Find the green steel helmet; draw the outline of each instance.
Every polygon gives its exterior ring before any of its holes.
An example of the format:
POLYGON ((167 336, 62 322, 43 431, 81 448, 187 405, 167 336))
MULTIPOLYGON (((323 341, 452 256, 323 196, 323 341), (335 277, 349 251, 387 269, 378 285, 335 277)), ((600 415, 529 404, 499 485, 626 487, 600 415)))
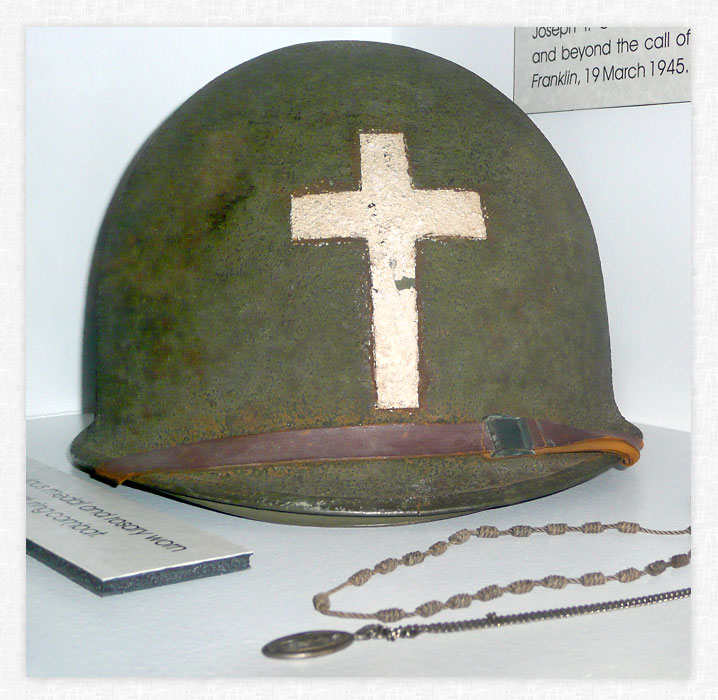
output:
POLYGON ((640 431, 620 415, 613 397, 608 327, 600 262, 591 223, 574 182, 551 145, 517 106, 478 76, 448 61, 410 48, 366 42, 320 42, 281 49, 242 64, 214 80, 189 99, 152 134, 125 172, 103 221, 93 262, 87 315, 96 339, 96 410, 94 422, 71 443, 74 463, 118 484, 125 481, 199 504, 258 519, 333 525, 397 523, 458 515, 547 495, 585 481, 613 466, 635 463, 642 445, 640 431))

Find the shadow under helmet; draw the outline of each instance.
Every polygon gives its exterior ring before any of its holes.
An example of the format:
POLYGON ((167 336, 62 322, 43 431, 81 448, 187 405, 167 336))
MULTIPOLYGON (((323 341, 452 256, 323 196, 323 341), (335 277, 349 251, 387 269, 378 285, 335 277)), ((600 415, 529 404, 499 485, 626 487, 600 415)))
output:
POLYGON ((479 77, 449 61, 410 48, 366 42, 321 42, 277 50, 227 71, 190 98, 150 136, 123 176, 101 226, 92 272, 87 314, 96 338, 96 411, 94 422, 71 443, 74 462, 118 483, 126 481, 183 499, 252 518, 331 525, 391 523, 457 515, 543 496, 578 484, 620 463, 633 464, 642 445, 640 431, 620 416, 613 397, 608 327, 600 262, 590 221, 574 182, 551 145, 518 107, 479 77))

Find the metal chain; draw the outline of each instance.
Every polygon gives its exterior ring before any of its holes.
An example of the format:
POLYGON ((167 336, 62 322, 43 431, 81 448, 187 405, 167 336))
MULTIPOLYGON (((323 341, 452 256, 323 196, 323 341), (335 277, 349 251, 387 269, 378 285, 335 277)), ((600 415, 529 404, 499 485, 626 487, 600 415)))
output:
MULTIPOLYGON (((377 619, 385 624, 416 616, 429 617, 443 610, 468 607, 474 600, 487 601, 500 597, 504 593, 520 594, 527 593, 537 587, 561 589, 571 584, 590 586, 602 585, 610 581, 628 583, 646 575, 656 576, 671 568, 678 568, 690 564, 691 552, 672 555, 668 561, 658 560, 650 563, 641 570, 631 567, 607 576, 600 572, 590 572, 576 578, 556 575, 547 576, 539 580, 524 579, 515 581, 505 586, 493 585, 487 586, 472 594, 460 593, 452 596, 445 601, 429 601, 408 612, 400 608, 388 608, 372 613, 345 612, 331 610, 330 596, 348 586, 362 586, 378 573, 384 575, 393 572, 399 566, 414 566, 422 563, 427 556, 439 556, 445 553, 449 547, 463 544, 472 537, 493 539, 502 536, 527 537, 535 533, 544 533, 553 537, 570 533, 596 534, 611 530, 626 534, 677 535, 691 534, 691 527, 680 530, 656 530, 644 528, 637 523, 620 521, 609 525, 591 521, 580 526, 570 526, 564 523, 556 523, 538 527, 519 525, 503 530, 490 526, 482 526, 476 529, 463 529, 453 534, 445 541, 436 542, 425 551, 410 552, 398 559, 391 558, 381 561, 372 568, 358 571, 341 584, 328 591, 316 594, 313 599, 314 608, 325 615, 342 618, 357 619, 377 619)), ((409 625, 405 629, 423 628, 419 633, 432 630, 433 625, 409 625)), ((434 631, 460 631, 455 629, 438 629, 434 631)), ((459 623, 441 623, 437 626, 454 625, 459 623)), ((626 600, 617 601, 615 605, 626 604, 626 600)), ((540 614, 552 614, 556 611, 544 611, 540 614)), ((479 626, 497 626, 483 623, 479 626)), ((382 628, 380 624, 368 627, 382 628)), ((478 623, 488 618, 472 621, 478 623)), ((643 603, 632 603, 629 607, 643 603)), ((526 613, 530 616, 540 613, 526 613)), ((571 614, 584 614, 579 611, 571 614)), ((408 633, 402 636, 415 636, 408 633)))
POLYGON ((393 628, 376 624, 364 626, 352 635, 355 640, 385 639, 390 642, 400 638, 412 638, 424 633, 450 633, 564 618, 630 608, 685 598, 691 596, 691 587, 668 592, 606 602, 506 615, 487 614, 485 617, 462 621, 439 623, 406 625, 393 628))

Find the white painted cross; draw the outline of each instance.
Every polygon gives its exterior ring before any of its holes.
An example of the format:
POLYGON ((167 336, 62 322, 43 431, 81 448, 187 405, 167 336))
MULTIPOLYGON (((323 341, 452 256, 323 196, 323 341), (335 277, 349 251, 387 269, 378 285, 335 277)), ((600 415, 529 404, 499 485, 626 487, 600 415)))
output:
POLYGON ((401 133, 364 133, 360 135, 361 190, 296 196, 291 199, 291 228, 293 241, 312 241, 336 238, 364 238, 367 242, 371 274, 375 376, 377 391, 377 407, 382 409, 419 407, 418 322, 415 282, 416 241, 428 237, 460 237, 486 239, 486 230, 478 192, 439 190, 419 190, 412 187, 404 138, 401 133))

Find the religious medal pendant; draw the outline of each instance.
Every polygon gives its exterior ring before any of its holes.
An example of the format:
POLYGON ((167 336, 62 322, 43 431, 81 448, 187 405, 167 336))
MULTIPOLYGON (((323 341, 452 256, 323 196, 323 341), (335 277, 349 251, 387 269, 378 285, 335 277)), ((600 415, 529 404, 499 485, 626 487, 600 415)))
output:
POLYGON ((271 658, 290 659, 303 659, 330 654, 341 650, 353 643, 356 635, 342 631, 320 630, 292 634, 275 640, 265 645, 262 649, 263 654, 271 658))

